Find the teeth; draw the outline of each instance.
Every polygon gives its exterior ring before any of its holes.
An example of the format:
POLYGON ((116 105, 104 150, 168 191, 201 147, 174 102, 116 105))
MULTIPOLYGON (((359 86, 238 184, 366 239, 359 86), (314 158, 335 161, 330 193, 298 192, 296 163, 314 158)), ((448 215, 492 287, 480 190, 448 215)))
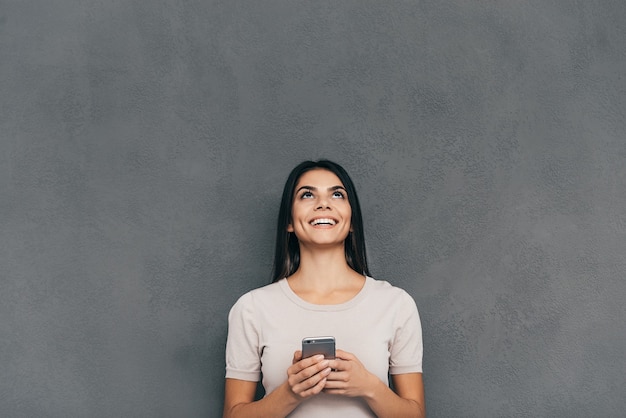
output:
POLYGON ((332 219, 326 218, 319 218, 321 219, 316 219, 312 221, 311 220, 311 225, 315 226, 316 225, 326 224, 331 225, 335 225, 336 223, 336 221, 332 219))

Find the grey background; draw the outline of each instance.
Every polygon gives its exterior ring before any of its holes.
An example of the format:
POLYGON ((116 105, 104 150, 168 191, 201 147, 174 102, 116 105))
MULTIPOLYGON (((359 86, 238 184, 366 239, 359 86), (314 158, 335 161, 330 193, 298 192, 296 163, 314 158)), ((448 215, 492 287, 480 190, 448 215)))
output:
POLYGON ((626 326, 626 259, 626 3, 619 1, 344 1, 225 2, 157 0, 0 0, 0 415, 8 417, 215 417, 221 415, 227 311, 242 293, 269 281, 280 191, 290 169, 304 159, 330 158, 344 165, 354 178, 362 201, 372 274, 406 289, 416 299, 424 323, 426 404, 430 417, 624 417, 626 326))

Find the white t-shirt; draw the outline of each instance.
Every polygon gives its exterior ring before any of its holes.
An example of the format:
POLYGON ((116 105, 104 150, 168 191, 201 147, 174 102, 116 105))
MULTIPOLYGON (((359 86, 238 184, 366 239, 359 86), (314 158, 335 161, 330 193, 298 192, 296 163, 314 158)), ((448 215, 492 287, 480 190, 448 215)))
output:
MULTIPOLYGON (((422 372, 422 333, 418 311, 414 301, 408 293, 386 282, 367 277, 364 286, 357 295, 345 303, 333 305, 317 305, 306 302, 293 292, 285 279, 244 294, 234 305, 229 314, 229 327, 226 351, 226 378, 254 381, 259 381, 262 373, 264 390, 269 394, 287 379, 286 372, 292 361, 294 351, 301 349, 301 340, 306 337, 335 336, 337 348, 354 354, 369 371, 388 384, 388 374, 398 374, 422 372)), ((303 402, 288 416, 293 417, 370 417, 374 415, 363 400, 322 393, 303 402)))

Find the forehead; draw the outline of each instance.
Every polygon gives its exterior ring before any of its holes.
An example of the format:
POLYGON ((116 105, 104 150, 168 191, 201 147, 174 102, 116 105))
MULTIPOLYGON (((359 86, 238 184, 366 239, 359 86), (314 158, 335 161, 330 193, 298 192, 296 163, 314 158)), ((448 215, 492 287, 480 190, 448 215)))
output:
POLYGON ((309 186, 318 188, 322 189, 325 188, 329 188, 337 186, 345 187, 337 175, 330 171, 325 169, 314 169, 308 171, 301 175, 297 182, 296 189, 303 186, 309 186))

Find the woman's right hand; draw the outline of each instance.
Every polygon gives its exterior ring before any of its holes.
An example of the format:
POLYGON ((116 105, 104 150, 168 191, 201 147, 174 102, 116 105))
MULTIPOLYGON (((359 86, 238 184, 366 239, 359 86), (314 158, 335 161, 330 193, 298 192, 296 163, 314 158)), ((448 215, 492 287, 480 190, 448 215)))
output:
POLYGON ((249 381, 230 378, 226 378, 225 391, 224 418, 245 417, 253 416, 264 417, 284 417, 288 415, 304 400, 318 394, 324 389, 327 377, 330 373, 329 360, 325 360, 323 354, 303 359, 301 351, 295 351, 292 364, 287 370, 287 381, 282 383, 279 387, 260 400, 254 401, 257 385, 257 381, 249 381))
POLYGON ((327 377, 331 371, 329 364, 329 360, 326 360, 323 355, 318 355, 302 359, 302 352, 298 350, 294 354, 292 365, 288 368, 287 373, 288 377, 287 382, 292 394, 298 399, 302 400, 320 393, 324 388, 327 377))

